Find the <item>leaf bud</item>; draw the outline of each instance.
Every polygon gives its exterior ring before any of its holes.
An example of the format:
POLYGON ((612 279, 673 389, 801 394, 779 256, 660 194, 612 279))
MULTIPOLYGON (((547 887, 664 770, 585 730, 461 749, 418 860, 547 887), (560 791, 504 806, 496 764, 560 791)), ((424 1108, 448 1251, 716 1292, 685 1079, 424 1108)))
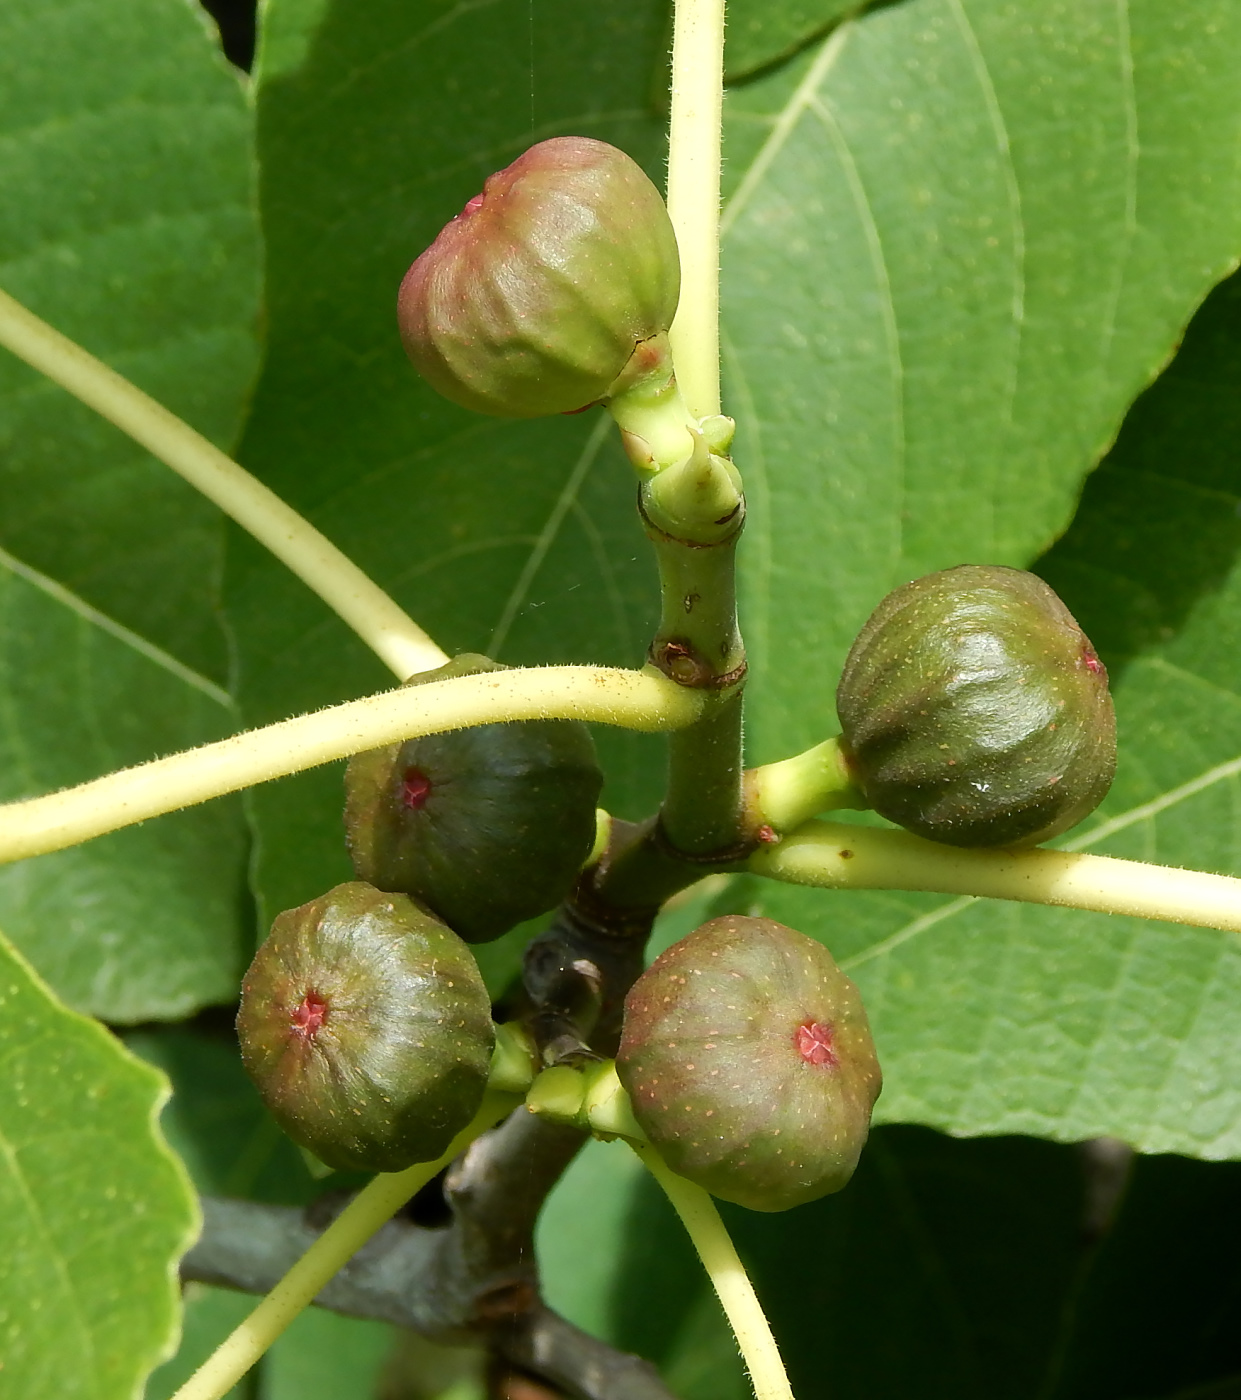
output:
MULTIPOLYGON (((485 943, 555 906, 567 894, 595 846, 596 804, 603 782, 589 729, 577 720, 532 720, 489 724, 410 740, 356 755, 346 768, 346 840, 357 876, 382 889, 406 893, 432 909, 468 942, 485 943)), ((419 683, 500 668, 484 657, 466 655, 410 683, 419 683)))
POLYGON ((575 411, 604 399, 639 344, 668 330, 677 307, 680 275, 676 239, 661 195, 639 166, 621 150, 586 137, 557 137, 535 145, 506 168, 494 174, 412 265, 399 290, 398 317, 403 342, 413 364, 435 389, 458 405, 492 415, 525 418, 575 411))
POLYGON ((896 589, 879 604, 852 646, 836 693, 843 748, 854 779, 875 811, 922 837, 967 847, 1035 845, 1067 829, 1093 811, 1109 789, 1115 769, 1115 718, 1104 665, 1055 591, 1035 575, 1009 567, 967 565, 927 575, 896 589))
POLYGON ((494 1035, 488 995, 471 952, 450 929, 403 894, 384 894, 365 883, 342 884, 319 898, 278 916, 243 980, 237 1027, 244 1065, 279 1124, 297 1142, 334 1168, 391 1172, 438 1157, 478 1110, 487 1081, 494 1035))
POLYGON ((662 954, 637 981, 628 994, 617 1070, 638 1123, 672 1169, 722 1199, 761 1211, 781 1211, 842 1189, 852 1175, 868 1133, 872 1107, 881 1087, 881 1075, 859 993, 820 943, 773 920, 734 915, 712 919, 662 954))

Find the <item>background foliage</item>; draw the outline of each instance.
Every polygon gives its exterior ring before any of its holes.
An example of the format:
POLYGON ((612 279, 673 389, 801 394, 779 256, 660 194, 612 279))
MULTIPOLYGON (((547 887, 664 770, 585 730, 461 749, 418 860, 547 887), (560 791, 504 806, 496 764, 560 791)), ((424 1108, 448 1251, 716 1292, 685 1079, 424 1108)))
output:
MULTIPOLYGON (((1241 873, 1238 408, 1241 224, 1241 13, 1227 1, 900 0, 856 17, 838 0, 734 0, 728 50, 724 304, 726 392, 751 505, 743 562, 753 758, 777 758, 831 732, 835 675, 852 634, 885 591, 909 576, 965 560, 1033 565, 1065 596, 1113 670, 1123 759, 1109 802, 1070 842, 1113 853, 1241 873)), ((669 14, 661 0, 268 0, 253 80, 228 68, 207 19, 182 0, 8 0, 0 30, 0 284, 181 413, 308 514, 452 649, 482 649, 509 662, 639 662, 654 616, 653 579, 617 445, 593 415, 516 426, 466 416, 413 379, 394 334, 392 294, 406 265, 491 171, 543 136, 576 131, 618 143, 660 175, 669 14)), ((667 916, 665 941, 712 908, 758 907, 823 939, 853 969, 870 1007, 887 1076, 879 1132, 845 1195, 777 1218, 729 1215, 771 1308, 801 1399, 936 1395, 1108 1400, 1241 1394, 1241 1167, 1241 1135, 1236 939, 1141 921, 912 895, 826 895, 733 881, 667 916), (1103 1134, 1165 1156, 1125 1159, 1064 1145, 1103 1134)), ((157 1078, 75 1012, 99 1015, 173 1082, 163 1127, 201 1189, 297 1203, 320 1191, 238 1072, 227 1009, 257 928, 345 876, 338 770, 330 768, 0 872, 0 923, 52 990, 6 952, 0 1036, 14 1046, 0 1097, 0 1188, 23 1203, 0 1213, 1 1396, 68 1395, 84 1347, 102 1347, 86 1396, 126 1397, 171 1338, 169 1270, 193 1223, 185 1187, 146 1124, 161 1094, 157 1078), (97 1232, 109 1223, 130 1263, 104 1267, 97 1232), (53 1079, 32 1099, 17 1067, 29 1058, 53 1079), (135 1234, 124 1211, 137 1200, 150 1222, 135 1234)), ((8 358, 0 360, 0 796, 21 796, 388 684, 382 668, 309 593, 158 464, 8 358)), ((551 1200, 541 1235, 550 1300, 584 1326, 654 1357, 687 1400, 745 1394, 730 1338, 666 1211, 621 1150, 592 1145, 551 1200)), ((313 1314, 246 1384, 248 1396, 432 1395, 471 1385, 472 1359, 396 1351, 389 1329, 313 1314)), ((657 801, 660 761, 654 740, 602 733, 611 809, 634 817, 657 801)), ((236 1298, 193 1289, 183 1350, 147 1392, 163 1397, 237 1316, 236 1298)), ((513 939, 486 952, 495 991, 514 964, 513 939)))

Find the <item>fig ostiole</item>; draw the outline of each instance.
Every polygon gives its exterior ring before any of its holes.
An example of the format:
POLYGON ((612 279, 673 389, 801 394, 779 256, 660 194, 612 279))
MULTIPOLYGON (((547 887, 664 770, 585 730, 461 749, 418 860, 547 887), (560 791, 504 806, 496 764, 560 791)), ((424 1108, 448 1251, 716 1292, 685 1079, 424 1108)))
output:
POLYGON ((1088 639, 1054 591, 1034 574, 1001 566, 961 566, 913 580, 886 596, 863 627, 848 656, 836 695, 843 747, 852 777, 874 810, 912 832, 937 842, 968 847, 1035 845, 1069 828, 1092 811, 1107 793, 1115 770, 1115 719, 1105 669, 1088 639))
POLYGON ((495 173, 411 266, 400 288, 398 318, 405 349, 418 371, 441 394, 464 407, 492 415, 526 418, 575 411, 604 399, 640 345, 668 330, 677 306, 680 276, 676 239, 660 192, 632 159, 607 143, 584 137, 557 137, 538 143, 503 170, 495 173))
POLYGON ((447 926, 404 895, 381 892, 362 882, 351 882, 278 917, 244 977, 237 1026, 244 1064, 277 1121, 293 1139, 332 1168, 391 1172, 438 1157, 478 1110, 487 1083, 494 1039, 488 994, 470 950, 447 926))
MULTIPOLYGON (((346 769, 346 841, 358 877, 382 889, 406 893, 430 908, 470 943, 487 942, 555 906, 568 892, 597 844, 597 802, 603 781, 588 728, 578 721, 533 720, 491 724, 411 740, 354 756, 346 769)), ((484 657, 464 656, 437 671, 417 676, 417 683, 498 668, 484 657)))
POLYGON ((638 1124, 671 1169, 723 1199, 760 1211, 782 1211, 841 1189, 852 1175, 869 1130, 871 1111, 882 1082, 866 1016, 857 990, 820 943, 772 920, 737 915, 713 919, 663 953, 637 981, 628 995, 617 1068, 638 1124))

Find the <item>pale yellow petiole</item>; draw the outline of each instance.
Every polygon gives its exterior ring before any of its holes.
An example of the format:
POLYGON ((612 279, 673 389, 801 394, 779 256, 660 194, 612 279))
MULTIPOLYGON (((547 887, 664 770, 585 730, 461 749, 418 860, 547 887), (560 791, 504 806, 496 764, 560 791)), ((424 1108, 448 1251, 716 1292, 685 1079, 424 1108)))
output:
POLYGON ((708 1274, 733 1331, 750 1375, 757 1400, 793 1400, 793 1394, 769 1325, 746 1272, 711 1196, 702 1188, 673 1172, 652 1145, 626 1139, 667 1195, 682 1222, 708 1274))
POLYGON ((1241 879, 1078 852, 1047 850, 964 849, 931 842, 905 832, 830 821, 810 821, 777 844, 759 851, 747 862, 753 872, 786 882, 832 889, 894 889, 986 897, 1136 916, 1229 931, 1241 931, 1241 879))
POLYGON ((579 719, 647 732, 670 731, 691 724, 703 710, 702 694, 684 689, 654 671, 567 666, 538 669, 516 669, 461 677, 380 693, 118 772, 64 791, 0 806, 0 864, 58 850, 131 824, 263 782, 403 739, 488 723, 525 719, 579 719))
POLYGON ((719 249, 721 125, 723 80, 724 0, 676 0, 674 26, 667 202, 681 257, 681 295, 669 336, 678 384, 692 414, 697 420, 720 413, 719 336, 719 249))

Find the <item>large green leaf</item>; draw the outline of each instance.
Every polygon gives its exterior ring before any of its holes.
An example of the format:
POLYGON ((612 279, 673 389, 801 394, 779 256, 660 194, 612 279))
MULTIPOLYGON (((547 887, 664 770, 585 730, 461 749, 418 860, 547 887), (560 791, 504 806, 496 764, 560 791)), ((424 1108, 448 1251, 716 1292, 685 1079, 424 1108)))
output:
MULTIPOLYGON (((1148 1151, 1176 1151, 1210 1157, 1241 1156, 1241 1086, 1238 1075, 1241 948, 1235 935, 1063 910, 898 894, 835 896, 765 887, 755 893, 766 910, 827 940, 860 983, 873 1019, 887 1079, 880 1117, 928 1122, 960 1132, 1020 1131, 1071 1139, 1110 1133, 1148 1151)), ((1241 358, 1241 278, 1233 278, 1207 300, 1173 365, 1135 406, 1113 450, 1090 480, 1072 528, 1038 566, 1095 635, 1116 681, 1121 763, 1111 796, 1072 843, 1107 854, 1241 874, 1237 818, 1241 747, 1241 569, 1241 518, 1233 452, 1241 358)))
MULTIPOLYGON (((580 6, 567 0, 500 0, 456 9, 440 0, 352 0, 349 4, 275 0, 266 11, 258 98, 270 307, 270 352, 242 450, 244 461, 350 552, 450 650, 479 649, 506 661, 641 662, 656 603, 649 556, 632 508, 632 475, 598 414, 516 424, 472 416, 440 399, 412 373, 396 338, 395 293, 407 265, 493 171, 535 140, 566 131, 605 137, 657 170, 661 153, 660 123, 642 108, 664 37, 662 6, 653 0, 580 6)), ((231 554, 229 603, 240 644, 242 701, 248 723, 270 719, 392 682, 317 600, 243 540, 231 554)), ((313 897, 348 872, 340 836, 340 773, 326 770, 256 792, 260 886, 270 911, 313 897)), ((610 765, 609 805, 625 812, 653 799, 660 764, 650 741, 605 735, 610 765)))
MULTIPOLYGON (((245 843, 239 802, 230 798, 99 839, 79 847, 0 868, 0 914, 19 946, 66 1001, 116 1022, 178 1016, 234 995, 246 940, 245 843)), ((6 570, 0 557, 0 798, 12 799, 48 791, 228 732, 233 710, 219 688, 49 580, 15 563, 6 570)))
POLYGON ((1241 115, 1233 76, 1241 59, 1241 11, 1226 0, 1185 8, 1150 0, 1119 6, 1109 0, 1030 7, 1001 0, 906 0, 844 25, 797 62, 729 97, 723 293, 729 397, 752 508, 744 561, 752 736, 760 759, 818 740, 832 723, 831 696, 846 646, 869 611, 896 582, 966 560, 1025 564, 1066 526, 1083 479, 1114 435, 1129 403, 1169 357, 1192 310, 1241 253, 1241 115))
POLYGON ((732 83, 789 55, 845 17, 864 7, 865 0, 730 0, 727 9, 725 61, 727 80, 732 83))
POLYGON ((185 1174, 157 1131, 156 1116, 168 1089, 162 1075, 130 1056, 99 1023, 65 1009, 11 948, 0 940, 0 1237, 0 1358, 0 1391, 16 1400, 130 1400, 148 1371, 171 1350, 180 1311, 175 1265, 197 1229, 197 1205, 185 1174))
MULTIPOLYGON (((251 118, 242 85, 220 56, 202 15, 180 0, 10 0, 0 22, 0 285, 227 447, 235 437, 257 360, 258 240, 254 206, 251 118)), ((5 502, 0 528, 0 600, 5 619, 0 706, 6 799, 80 781, 116 766, 215 738, 234 726, 225 694, 227 652, 215 602, 224 538, 219 512, 115 430, 7 354, 0 351, 0 475, 5 502)), ((235 802, 0 874, 0 912, 11 935, 71 1002, 116 1020, 173 1015, 232 994, 244 921, 242 816, 235 802)))

